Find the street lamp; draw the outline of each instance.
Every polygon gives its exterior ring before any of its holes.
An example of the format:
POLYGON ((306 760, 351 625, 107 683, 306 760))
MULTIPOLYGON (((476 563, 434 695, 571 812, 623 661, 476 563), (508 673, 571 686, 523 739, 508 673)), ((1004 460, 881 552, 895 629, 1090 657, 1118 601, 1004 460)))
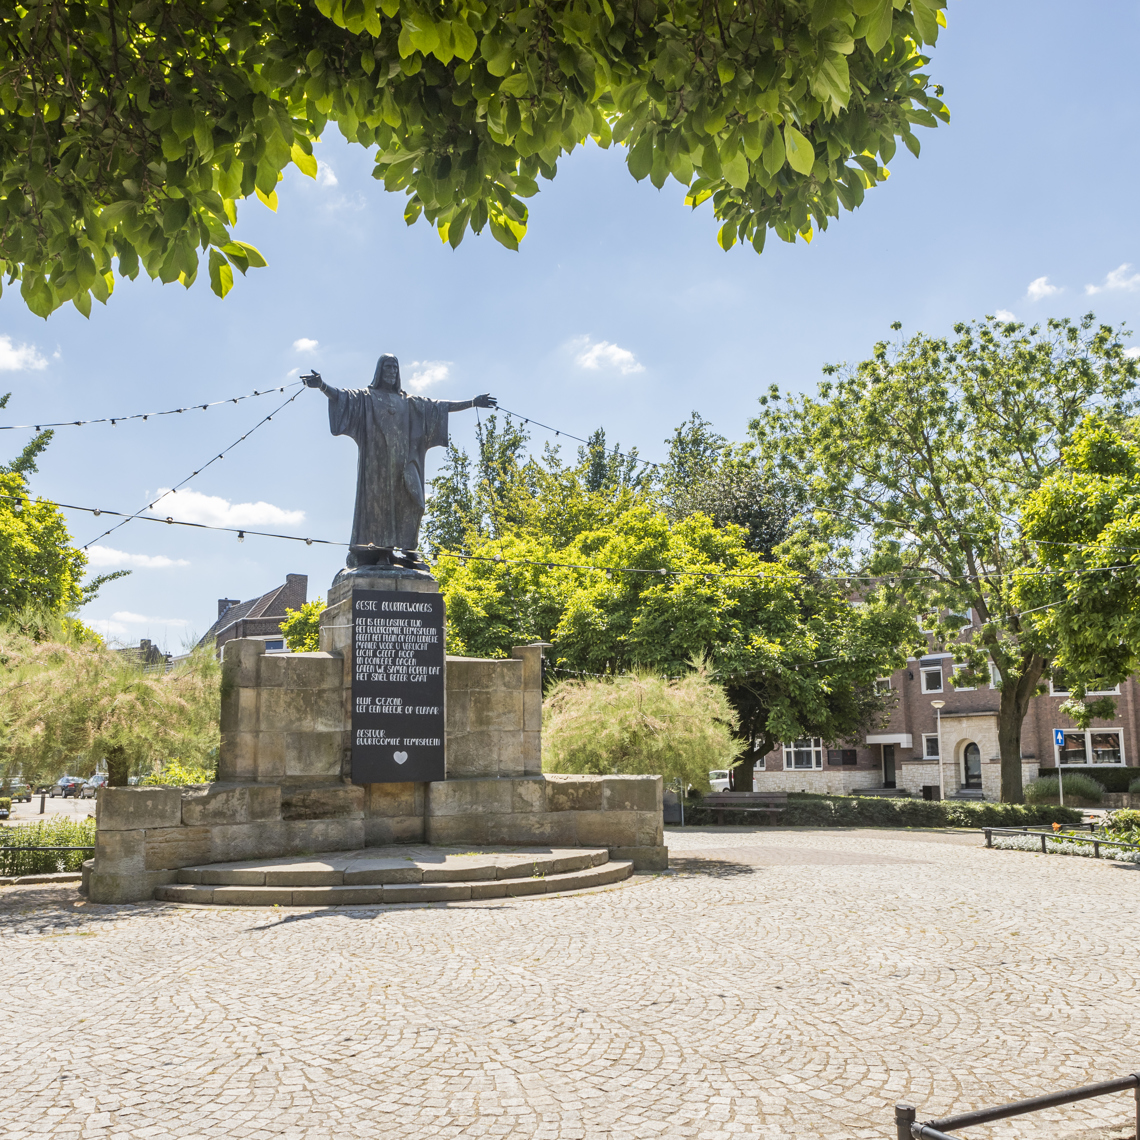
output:
POLYGON ((943 700, 934 700, 930 703, 936 712, 936 726, 938 749, 940 786, 940 800, 946 799, 945 792, 942 739, 940 723, 940 712, 945 703, 943 700))

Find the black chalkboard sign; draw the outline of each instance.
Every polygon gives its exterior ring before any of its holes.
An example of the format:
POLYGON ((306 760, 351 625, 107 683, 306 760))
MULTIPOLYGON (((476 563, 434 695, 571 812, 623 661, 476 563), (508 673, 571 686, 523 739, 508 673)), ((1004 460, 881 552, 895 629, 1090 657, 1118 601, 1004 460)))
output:
POLYGON ((369 590, 352 591, 353 655, 352 707, 352 780, 354 784, 445 780, 444 656, 445 604, 440 594, 369 590))

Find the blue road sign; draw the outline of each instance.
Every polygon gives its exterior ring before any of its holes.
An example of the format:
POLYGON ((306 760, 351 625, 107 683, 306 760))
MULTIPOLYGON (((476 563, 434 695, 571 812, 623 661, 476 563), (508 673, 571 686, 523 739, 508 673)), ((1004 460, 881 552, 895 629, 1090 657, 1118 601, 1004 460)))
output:
POLYGON ((1056 747, 1060 748, 1064 748, 1064 731, 1061 729, 1054 729, 1054 739, 1056 747))

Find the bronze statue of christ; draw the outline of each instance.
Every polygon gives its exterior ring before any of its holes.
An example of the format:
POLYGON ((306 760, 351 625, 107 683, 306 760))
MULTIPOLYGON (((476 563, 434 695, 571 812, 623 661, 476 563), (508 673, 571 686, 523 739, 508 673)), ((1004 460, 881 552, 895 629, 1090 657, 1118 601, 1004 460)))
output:
POLYGON ((335 435, 347 435, 358 444, 358 469, 354 518, 347 567, 382 564, 420 564, 416 554, 422 517, 426 505, 425 462, 427 449, 448 443, 448 414, 473 408, 495 408, 498 401, 487 393, 466 401, 447 401, 407 395, 401 388, 399 364, 395 355, 385 354, 379 358, 371 385, 365 389, 339 389, 326 384, 317 372, 301 377, 307 386, 320 389, 328 398, 330 431, 335 435))

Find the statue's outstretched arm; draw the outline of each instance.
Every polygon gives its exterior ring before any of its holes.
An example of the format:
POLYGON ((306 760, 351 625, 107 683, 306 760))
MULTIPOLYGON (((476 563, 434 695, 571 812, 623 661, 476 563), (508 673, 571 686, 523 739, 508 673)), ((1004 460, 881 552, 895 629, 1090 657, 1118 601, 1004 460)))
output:
POLYGON ((440 401, 449 413, 462 411, 476 408, 493 409, 497 407, 497 399, 489 394, 483 394, 466 401, 440 401))
POLYGON ((318 388, 326 395, 337 390, 324 382, 320 374, 314 370, 312 373, 300 377, 306 386, 312 388, 318 388))

